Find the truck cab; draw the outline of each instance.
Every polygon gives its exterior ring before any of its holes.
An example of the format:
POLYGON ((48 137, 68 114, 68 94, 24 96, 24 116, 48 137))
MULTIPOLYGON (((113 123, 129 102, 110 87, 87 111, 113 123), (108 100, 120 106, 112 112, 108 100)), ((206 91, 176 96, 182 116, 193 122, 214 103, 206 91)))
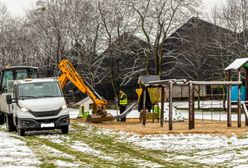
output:
POLYGON ((11 81, 28 78, 37 78, 39 77, 38 72, 38 67, 28 66, 9 66, 2 68, 0 71, 0 125, 4 124, 8 117, 11 117, 11 114, 9 114, 9 110, 7 105, 6 104, 6 95, 8 95, 12 84, 11 81))
POLYGON ((32 130, 57 129, 61 129, 62 133, 68 133, 69 121, 69 111, 67 108, 65 100, 59 83, 57 79, 53 78, 44 78, 34 79, 28 78, 30 79, 14 80, 11 88, 9 88, 9 93, 6 97, 6 103, 8 107, 8 116, 12 116, 6 119, 6 125, 10 132, 16 129, 21 136, 25 136, 25 131, 32 130))

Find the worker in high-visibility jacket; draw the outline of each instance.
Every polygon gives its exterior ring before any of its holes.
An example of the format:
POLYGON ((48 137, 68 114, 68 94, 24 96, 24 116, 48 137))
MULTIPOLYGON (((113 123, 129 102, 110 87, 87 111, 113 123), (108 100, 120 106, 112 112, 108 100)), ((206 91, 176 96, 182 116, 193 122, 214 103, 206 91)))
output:
MULTIPOLYGON (((126 110, 126 105, 127 107, 128 101, 127 94, 124 92, 123 91, 121 88, 119 91, 118 99, 118 103, 120 111, 120 115, 121 114, 126 110)), ((122 118, 121 117, 121 121, 125 122, 126 120, 126 116, 122 118)))

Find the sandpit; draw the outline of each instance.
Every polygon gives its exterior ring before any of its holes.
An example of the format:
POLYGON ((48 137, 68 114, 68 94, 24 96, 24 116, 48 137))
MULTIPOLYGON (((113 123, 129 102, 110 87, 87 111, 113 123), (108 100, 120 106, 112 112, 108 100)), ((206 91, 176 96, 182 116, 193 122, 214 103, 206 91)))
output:
POLYGON ((133 133, 141 135, 156 134, 207 134, 224 135, 229 137, 233 135, 234 134, 238 136, 245 136, 248 131, 248 125, 247 127, 243 121, 241 129, 237 127, 237 122, 232 122, 232 127, 227 127, 226 121, 219 121, 203 120, 205 121, 200 120, 196 120, 195 123, 195 129, 191 130, 188 129, 188 121, 173 123, 173 130, 169 131, 168 127, 168 123, 165 123, 163 128, 160 127, 160 123, 158 122, 154 122, 148 121, 146 125, 147 126, 142 126, 142 125, 139 120, 140 119, 127 119, 127 121, 125 122, 110 122, 98 124, 91 124, 99 128, 107 128, 115 130, 124 131, 133 133))

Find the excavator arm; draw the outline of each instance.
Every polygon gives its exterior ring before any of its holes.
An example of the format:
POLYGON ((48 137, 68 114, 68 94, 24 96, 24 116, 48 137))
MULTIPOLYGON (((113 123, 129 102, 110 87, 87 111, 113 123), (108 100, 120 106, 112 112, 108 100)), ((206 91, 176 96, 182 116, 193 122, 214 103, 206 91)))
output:
POLYGON ((62 88, 64 88, 67 81, 69 81, 75 86, 83 93, 88 95, 92 100, 96 106, 96 115, 91 115, 89 118, 90 122, 96 122, 109 121, 113 120, 113 119, 112 115, 108 114, 107 115, 106 109, 107 101, 100 96, 99 95, 96 91, 88 85, 87 87, 87 85, 80 75, 77 72, 69 60, 65 59, 63 59, 59 64, 59 68, 62 73, 58 78, 60 84, 62 88))
POLYGON ((102 99, 96 92, 91 90, 85 83, 83 79, 81 77, 77 72, 69 60, 68 60, 65 59, 60 62, 59 67, 62 73, 59 77, 58 79, 62 88, 64 88, 65 85, 68 80, 75 86, 83 93, 88 95, 96 105, 97 106, 106 106, 107 104, 106 100, 102 99))

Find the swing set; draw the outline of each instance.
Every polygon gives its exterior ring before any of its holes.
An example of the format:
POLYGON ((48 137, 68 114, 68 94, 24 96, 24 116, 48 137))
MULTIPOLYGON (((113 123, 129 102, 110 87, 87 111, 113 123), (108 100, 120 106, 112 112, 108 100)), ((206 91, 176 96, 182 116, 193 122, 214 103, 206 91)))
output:
MULTIPOLYGON (((248 89, 245 89, 246 98, 241 100, 241 89, 242 85, 241 76, 241 71, 245 73, 245 83, 244 87, 247 88, 248 86, 248 58, 240 58, 242 59, 237 59, 233 62, 225 69, 227 76, 227 81, 188 81, 184 79, 176 79, 158 80, 148 81, 142 84, 143 96, 141 101, 143 101, 143 107, 142 107, 144 115, 143 116, 142 125, 145 126, 146 124, 146 111, 147 113, 146 104, 146 95, 149 88, 159 88, 161 93, 161 97, 160 99, 161 103, 160 114, 160 126, 163 127, 164 125, 164 115, 165 93, 165 88, 169 88, 168 94, 169 112, 168 116, 169 120, 169 130, 173 130, 173 115, 172 111, 173 107, 173 86, 187 86, 188 90, 188 130, 195 129, 195 103, 196 87, 205 86, 210 86, 211 92, 210 108, 217 105, 213 105, 213 95, 212 88, 216 86, 220 87, 227 88, 227 94, 222 94, 223 103, 220 103, 219 106, 223 106, 223 109, 226 109, 226 115, 227 127, 232 127, 232 105, 237 107, 237 126, 241 128, 241 106, 245 113, 245 125, 248 126, 248 114, 247 109, 248 101, 245 100, 248 96, 248 89), (232 81, 231 75, 236 73, 237 79, 232 81), (227 104, 226 102, 225 98, 227 100, 227 104)), ((211 120, 213 120, 213 114, 211 111, 211 120)), ((203 119, 203 112, 202 114, 202 121, 203 119)), ((221 116, 221 114, 218 115, 221 116)))

